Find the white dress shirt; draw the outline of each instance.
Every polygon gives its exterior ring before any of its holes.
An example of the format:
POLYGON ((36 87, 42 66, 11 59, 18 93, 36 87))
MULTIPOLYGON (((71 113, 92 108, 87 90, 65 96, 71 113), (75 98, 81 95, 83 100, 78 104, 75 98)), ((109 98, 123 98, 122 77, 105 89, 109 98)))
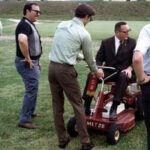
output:
POLYGON ((119 46, 120 46, 120 41, 115 35, 115 54, 117 54, 119 46))

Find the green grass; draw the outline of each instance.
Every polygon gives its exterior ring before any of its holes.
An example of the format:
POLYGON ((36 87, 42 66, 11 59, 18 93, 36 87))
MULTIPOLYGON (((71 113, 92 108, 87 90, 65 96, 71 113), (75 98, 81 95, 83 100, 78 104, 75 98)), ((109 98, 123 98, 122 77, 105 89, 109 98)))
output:
MULTIPOLYGON (((53 40, 49 37, 53 37, 56 27, 59 22, 60 21, 40 20, 44 24, 38 24, 37 26, 42 37, 43 54, 41 58, 41 63, 43 67, 40 78, 39 90, 38 95, 36 111, 37 112, 42 114, 46 117, 33 119, 32 120, 34 124, 38 125, 39 129, 35 130, 29 130, 16 127, 18 120, 23 98, 24 91, 24 87, 23 83, 14 66, 15 48, 15 39, 9 39, 9 35, 14 37, 15 27, 7 26, 15 24, 4 19, 1 20, 4 26, 3 35, 8 37, 8 39, 4 40, 0 40, 0 150, 60 150, 57 146, 57 138, 53 120, 52 106, 51 101, 51 95, 49 87, 48 78, 48 67, 49 61, 48 56, 50 49, 52 41, 53 40)), ((146 150, 146 132, 145 125, 143 121, 137 121, 135 127, 131 131, 122 134, 120 142, 116 145, 111 145, 107 144, 106 139, 106 134, 95 131, 89 130, 90 136, 96 147, 92 150, 146 150)), ((114 25, 116 21, 93 21, 85 28, 91 33, 93 41, 93 49, 95 55, 99 47, 101 40, 114 34, 113 29, 114 25)), ((89 69, 85 67, 86 63, 84 62, 79 62, 75 67, 78 73, 78 78, 81 88, 82 93, 83 91, 89 69)), ((131 36, 137 38, 139 32, 142 26, 149 22, 143 21, 128 21, 128 22, 132 29, 131 36)), ((65 114, 64 112, 65 123, 67 124, 69 118, 73 116, 73 111, 71 106, 66 99, 65 104, 65 114)), ((79 150, 81 146, 79 138, 78 137, 71 140, 66 150, 79 150)), ((93 103, 94 106, 94 100, 93 103)))

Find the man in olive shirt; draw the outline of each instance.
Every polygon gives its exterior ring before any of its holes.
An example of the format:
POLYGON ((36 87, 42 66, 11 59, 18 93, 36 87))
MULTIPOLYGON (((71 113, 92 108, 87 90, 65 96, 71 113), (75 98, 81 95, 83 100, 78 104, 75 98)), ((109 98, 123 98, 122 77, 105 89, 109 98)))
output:
POLYGON ((64 98, 63 91, 67 97, 73 108, 75 115, 77 128, 80 138, 82 146, 81 150, 91 150, 94 146, 90 139, 87 131, 85 115, 82 100, 80 89, 77 79, 77 74, 74 68, 77 59, 80 59, 79 54, 80 50, 82 50, 85 59, 91 71, 99 78, 100 76, 100 72, 97 67, 92 53, 91 46, 91 39, 90 34, 86 31, 85 26, 91 20, 93 15, 95 15, 95 11, 90 5, 84 4, 80 4, 75 11, 75 16, 72 20, 63 22, 58 25, 54 38, 52 45, 51 51, 49 56, 50 62, 49 68, 49 72, 48 76, 52 95, 52 102, 53 106, 54 120, 58 138, 60 148, 65 148, 69 142, 69 137, 67 137, 64 122, 63 116, 64 110, 64 98))

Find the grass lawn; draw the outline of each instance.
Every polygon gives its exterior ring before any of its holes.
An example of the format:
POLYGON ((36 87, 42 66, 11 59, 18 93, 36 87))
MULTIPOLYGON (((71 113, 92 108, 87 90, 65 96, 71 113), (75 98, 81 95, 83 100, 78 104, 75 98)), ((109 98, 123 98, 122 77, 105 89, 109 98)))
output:
MULTIPOLYGON (((7 38, 0 37, 0 150, 59 150, 57 140, 56 132, 54 126, 51 101, 51 96, 49 88, 48 77, 48 65, 49 63, 48 56, 56 26, 60 21, 40 20, 41 24, 37 25, 42 38, 43 54, 41 58, 41 63, 43 67, 40 78, 40 82, 37 103, 36 112, 44 115, 44 118, 37 118, 32 120, 39 128, 35 130, 29 130, 16 127, 18 120, 21 107, 22 103, 22 99, 24 94, 24 87, 23 83, 14 66, 15 48, 15 40, 9 36, 14 37, 15 28, 14 23, 6 20, 7 19, 1 19, 4 28, 3 31, 3 35, 7 38)), ((146 150, 146 130, 145 125, 143 121, 136 121, 135 127, 131 131, 122 134, 121 139, 119 143, 115 145, 108 145, 106 141, 106 134, 95 131, 89 131, 90 136, 95 146, 92 150, 146 150)), ((93 21, 85 28, 91 33, 93 41, 93 51, 95 55, 100 45, 101 40, 114 34, 114 25, 117 21, 93 21)), ((75 67, 78 73, 78 78, 81 88, 82 93, 84 87, 87 75, 89 71, 85 66, 87 64, 84 62, 79 62, 75 67)), ((129 21, 128 23, 132 30, 131 37, 137 38, 139 31, 144 25, 149 23, 145 21, 129 21)), ((71 106, 66 99, 65 104, 65 111, 64 116, 66 125, 68 121, 73 115, 73 111, 71 106)), ((81 148, 79 137, 73 138, 66 149, 67 150, 80 150, 80 146, 81 148)))

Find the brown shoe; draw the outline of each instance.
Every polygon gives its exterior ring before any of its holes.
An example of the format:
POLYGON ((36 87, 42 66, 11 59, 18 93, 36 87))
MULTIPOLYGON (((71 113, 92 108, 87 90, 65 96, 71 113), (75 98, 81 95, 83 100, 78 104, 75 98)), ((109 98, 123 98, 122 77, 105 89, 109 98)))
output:
POLYGON ((33 118, 38 117, 40 118, 45 117, 43 115, 39 114, 32 114, 31 117, 33 118))
POLYGON ((30 129, 36 129, 38 127, 36 126, 31 123, 18 123, 18 127, 20 127, 30 129))
POLYGON ((70 142, 70 138, 68 137, 64 144, 59 144, 59 146, 58 144, 59 148, 65 149, 69 142, 70 142))
POLYGON ((91 150, 94 146, 93 142, 88 143, 90 144, 82 145, 81 150, 91 150))

